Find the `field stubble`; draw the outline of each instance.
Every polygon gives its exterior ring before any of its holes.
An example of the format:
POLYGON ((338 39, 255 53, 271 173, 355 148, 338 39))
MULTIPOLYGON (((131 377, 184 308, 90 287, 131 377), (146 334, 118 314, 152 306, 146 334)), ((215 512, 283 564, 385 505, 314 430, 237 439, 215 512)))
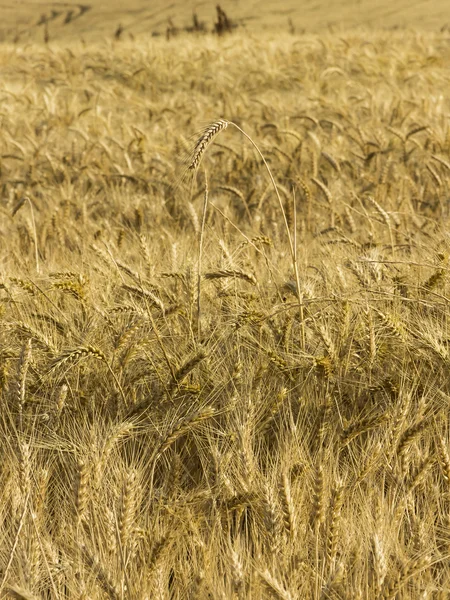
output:
POLYGON ((13 598, 281 598, 445 598, 450 588, 449 334, 448 330, 449 110, 450 46, 444 34, 354 32, 350 34, 275 38, 179 39, 172 43, 1 48, 0 245, 0 391, 1 397, 0 590, 13 598), (278 201, 259 154, 234 127, 222 131, 205 147, 192 183, 177 158, 193 150, 188 138, 200 121, 216 122, 220 116, 236 123, 255 140, 273 172, 281 197, 278 201), (288 237, 280 208, 280 200, 288 223, 288 237))

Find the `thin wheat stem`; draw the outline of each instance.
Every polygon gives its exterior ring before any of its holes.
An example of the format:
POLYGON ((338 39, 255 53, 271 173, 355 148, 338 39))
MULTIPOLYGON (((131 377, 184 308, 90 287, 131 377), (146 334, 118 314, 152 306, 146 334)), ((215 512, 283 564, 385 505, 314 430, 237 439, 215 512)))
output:
POLYGON ((202 258, 204 234, 206 219, 208 204, 208 182, 206 168, 204 172, 205 180, 205 186, 203 210, 201 227, 199 237, 198 262, 197 287, 197 328, 198 340, 201 336, 201 280, 202 262, 202 258))

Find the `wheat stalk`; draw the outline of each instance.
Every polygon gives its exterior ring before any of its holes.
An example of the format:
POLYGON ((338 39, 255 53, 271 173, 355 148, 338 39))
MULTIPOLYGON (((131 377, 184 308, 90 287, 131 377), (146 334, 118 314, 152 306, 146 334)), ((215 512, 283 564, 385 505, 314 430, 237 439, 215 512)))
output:
POLYGON ((205 169, 205 186, 204 199, 201 228, 199 232, 198 262, 197 287, 197 329, 198 339, 201 340, 201 278, 204 235, 208 205, 208 179, 205 169))
MULTIPOLYGON (((297 286, 297 295, 299 303, 300 318, 302 325, 304 320, 302 295, 301 291, 297 257, 297 250, 292 237, 286 214, 279 190, 274 178, 271 170, 264 156, 258 146, 250 136, 240 127, 235 122, 219 119, 208 127, 199 138, 194 148, 188 168, 190 170, 196 172, 203 156, 213 139, 222 131, 230 125, 237 129, 251 144, 259 155, 267 171, 277 198, 288 240, 291 259, 297 286)), ((302 328, 302 349, 305 344, 304 332, 302 328)))

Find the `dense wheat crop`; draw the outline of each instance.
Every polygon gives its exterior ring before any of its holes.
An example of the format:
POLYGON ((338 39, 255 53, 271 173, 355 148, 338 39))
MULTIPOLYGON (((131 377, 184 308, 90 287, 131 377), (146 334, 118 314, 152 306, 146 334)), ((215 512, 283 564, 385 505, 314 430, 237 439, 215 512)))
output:
POLYGON ((450 130, 450 46, 447 34, 353 33, 312 36, 197 38, 96 45, 0 47, 0 404, 0 593, 16 598, 101 599, 432 599, 447 598, 450 589, 449 272, 450 130), (278 197, 259 153, 237 128, 216 126, 220 117, 236 124, 256 142, 277 184, 278 197), (215 123, 216 130, 199 151, 194 132, 215 123))

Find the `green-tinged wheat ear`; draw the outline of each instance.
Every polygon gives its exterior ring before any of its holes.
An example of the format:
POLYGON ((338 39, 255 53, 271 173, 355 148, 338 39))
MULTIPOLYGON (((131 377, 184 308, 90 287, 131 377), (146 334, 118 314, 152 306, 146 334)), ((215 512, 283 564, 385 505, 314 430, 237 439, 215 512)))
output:
POLYGON ((201 162, 202 158, 208 147, 216 136, 228 126, 228 121, 223 119, 219 119, 207 127, 197 141, 190 159, 188 167, 189 170, 193 171, 197 170, 201 162))

